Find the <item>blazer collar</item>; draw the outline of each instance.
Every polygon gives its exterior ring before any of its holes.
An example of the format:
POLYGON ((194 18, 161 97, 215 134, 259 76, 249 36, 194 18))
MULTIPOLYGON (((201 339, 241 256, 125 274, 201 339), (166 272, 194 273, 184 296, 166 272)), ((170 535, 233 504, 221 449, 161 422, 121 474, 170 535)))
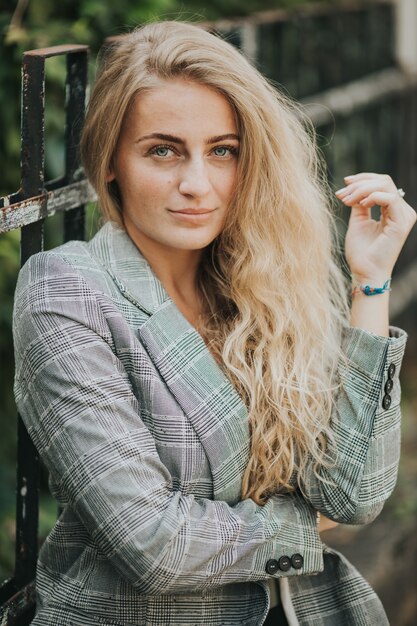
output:
POLYGON ((242 476, 249 459, 249 436, 247 408, 228 378, 214 359, 201 336, 182 314, 171 299, 145 259, 124 230, 109 221, 90 243, 91 249, 105 267, 124 296, 150 316, 138 329, 141 341, 170 391, 192 424, 204 449, 212 471, 214 498, 236 504, 240 498, 242 476))
POLYGON ((153 272, 149 264, 129 236, 126 231, 113 222, 106 222, 90 242, 90 249, 111 276, 124 296, 149 315, 153 314, 161 304, 170 299, 162 284, 153 272))

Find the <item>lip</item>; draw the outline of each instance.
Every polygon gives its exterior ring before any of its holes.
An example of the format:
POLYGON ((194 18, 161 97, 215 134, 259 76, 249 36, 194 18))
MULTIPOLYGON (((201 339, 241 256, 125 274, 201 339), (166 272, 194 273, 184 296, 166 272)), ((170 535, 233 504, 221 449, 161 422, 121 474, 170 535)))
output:
POLYGON ((215 209, 186 209, 179 211, 167 210, 173 215, 174 219, 178 220, 184 223, 194 224, 195 225, 203 223, 210 220, 211 214, 215 212, 215 209))
POLYGON ((200 209, 185 209, 177 211, 169 210, 170 212, 175 213, 179 213, 185 215, 200 215, 207 214, 213 212, 214 209, 208 209, 202 208, 200 209))

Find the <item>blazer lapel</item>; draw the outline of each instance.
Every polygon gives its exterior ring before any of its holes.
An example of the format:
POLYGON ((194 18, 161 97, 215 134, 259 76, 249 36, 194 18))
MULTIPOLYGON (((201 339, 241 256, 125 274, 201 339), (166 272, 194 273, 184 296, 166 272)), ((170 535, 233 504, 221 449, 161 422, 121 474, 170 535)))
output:
POLYGON ((160 306, 157 310, 140 328, 140 337, 151 358, 167 385, 193 426, 206 453, 212 472, 214 497, 234 504, 240 499, 241 479, 249 458, 249 438, 246 406, 207 348, 201 336, 184 317, 170 298, 160 306))
POLYGON ((105 267, 123 295, 150 316, 138 330, 143 344, 167 386, 190 421, 202 444, 212 471, 214 497, 234 504, 240 500, 242 476, 249 459, 249 434, 246 406, 209 351, 201 336, 182 314, 171 299, 145 259, 126 232, 108 221, 90 243, 91 251, 105 267))
POLYGON ((112 222, 106 222, 89 244, 92 253, 104 267, 124 296, 139 308, 150 316, 169 296, 161 283, 154 274, 149 264, 143 256, 125 231, 112 222))

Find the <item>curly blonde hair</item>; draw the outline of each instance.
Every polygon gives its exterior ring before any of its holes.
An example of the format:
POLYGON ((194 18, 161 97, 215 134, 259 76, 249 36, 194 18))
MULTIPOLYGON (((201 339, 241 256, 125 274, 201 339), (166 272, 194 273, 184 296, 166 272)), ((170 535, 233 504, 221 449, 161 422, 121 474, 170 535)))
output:
POLYGON ((270 495, 305 485, 311 476, 311 467, 320 479, 320 467, 332 464, 332 433, 329 422, 334 399, 336 366, 340 355, 341 331, 348 310, 346 285, 335 255, 335 231, 323 165, 316 148, 313 129, 296 104, 277 90, 230 44, 197 26, 179 22, 161 22, 144 26, 112 43, 106 51, 90 102, 82 140, 82 158, 87 175, 96 190, 105 217, 123 225, 122 209, 116 184, 106 182, 124 118, 135 96, 165 80, 181 77, 209 86, 225 96, 235 111, 240 139, 237 189, 228 210, 224 230, 205 250, 199 270, 199 287, 207 302, 207 310, 200 332, 247 404, 251 438, 251 454, 242 482, 242 496, 263 504, 270 495))

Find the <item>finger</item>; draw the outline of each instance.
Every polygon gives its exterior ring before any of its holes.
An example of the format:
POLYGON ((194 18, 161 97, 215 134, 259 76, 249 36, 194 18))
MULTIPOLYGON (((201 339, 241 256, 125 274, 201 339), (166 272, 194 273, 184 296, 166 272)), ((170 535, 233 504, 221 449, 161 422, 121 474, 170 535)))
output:
POLYGON ((380 191, 393 193, 397 191, 393 184, 386 181, 374 180, 376 179, 371 180, 367 179, 366 181, 358 183, 354 183, 336 192, 337 197, 343 202, 347 201, 348 206, 358 203, 362 199, 371 193, 380 191))
POLYGON ((381 189, 381 183, 379 180, 371 179, 367 179, 361 182, 352 183, 343 188, 336 191, 335 194, 341 200, 348 197, 356 200, 362 196, 369 195, 371 192, 380 190, 387 191, 389 189, 381 189))
POLYGON ((381 191, 374 191, 367 196, 362 199, 359 203, 362 208, 368 207, 370 208, 375 205, 378 205, 382 207, 393 207, 396 203, 399 204, 402 200, 398 193, 394 193, 381 191))
POLYGON ((366 184, 370 184, 379 185, 380 189, 385 191, 388 190, 397 190, 397 187, 394 182, 390 176, 385 174, 365 173, 361 173, 356 175, 345 177, 344 180, 348 183, 344 189, 354 189, 361 185, 366 184))
POLYGON ((369 179, 390 179, 391 183, 392 181, 391 177, 385 174, 381 174, 370 172, 363 172, 352 175, 349 175, 344 177, 345 182, 355 182, 363 180, 368 178, 369 179))
POLYGON ((371 214, 371 207, 366 207, 362 206, 359 204, 351 206, 351 212, 349 220, 349 224, 352 221, 359 219, 362 220, 371 219, 372 215, 371 214))
POLYGON ((406 237, 416 222, 417 218, 415 210, 402 199, 398 193, 373 192, 368 198, 361 200, 360 206, 363 207, 368 208, 376 204, 381 207, 381 216, 385 222, 389 218, 400 230, 406 237))

